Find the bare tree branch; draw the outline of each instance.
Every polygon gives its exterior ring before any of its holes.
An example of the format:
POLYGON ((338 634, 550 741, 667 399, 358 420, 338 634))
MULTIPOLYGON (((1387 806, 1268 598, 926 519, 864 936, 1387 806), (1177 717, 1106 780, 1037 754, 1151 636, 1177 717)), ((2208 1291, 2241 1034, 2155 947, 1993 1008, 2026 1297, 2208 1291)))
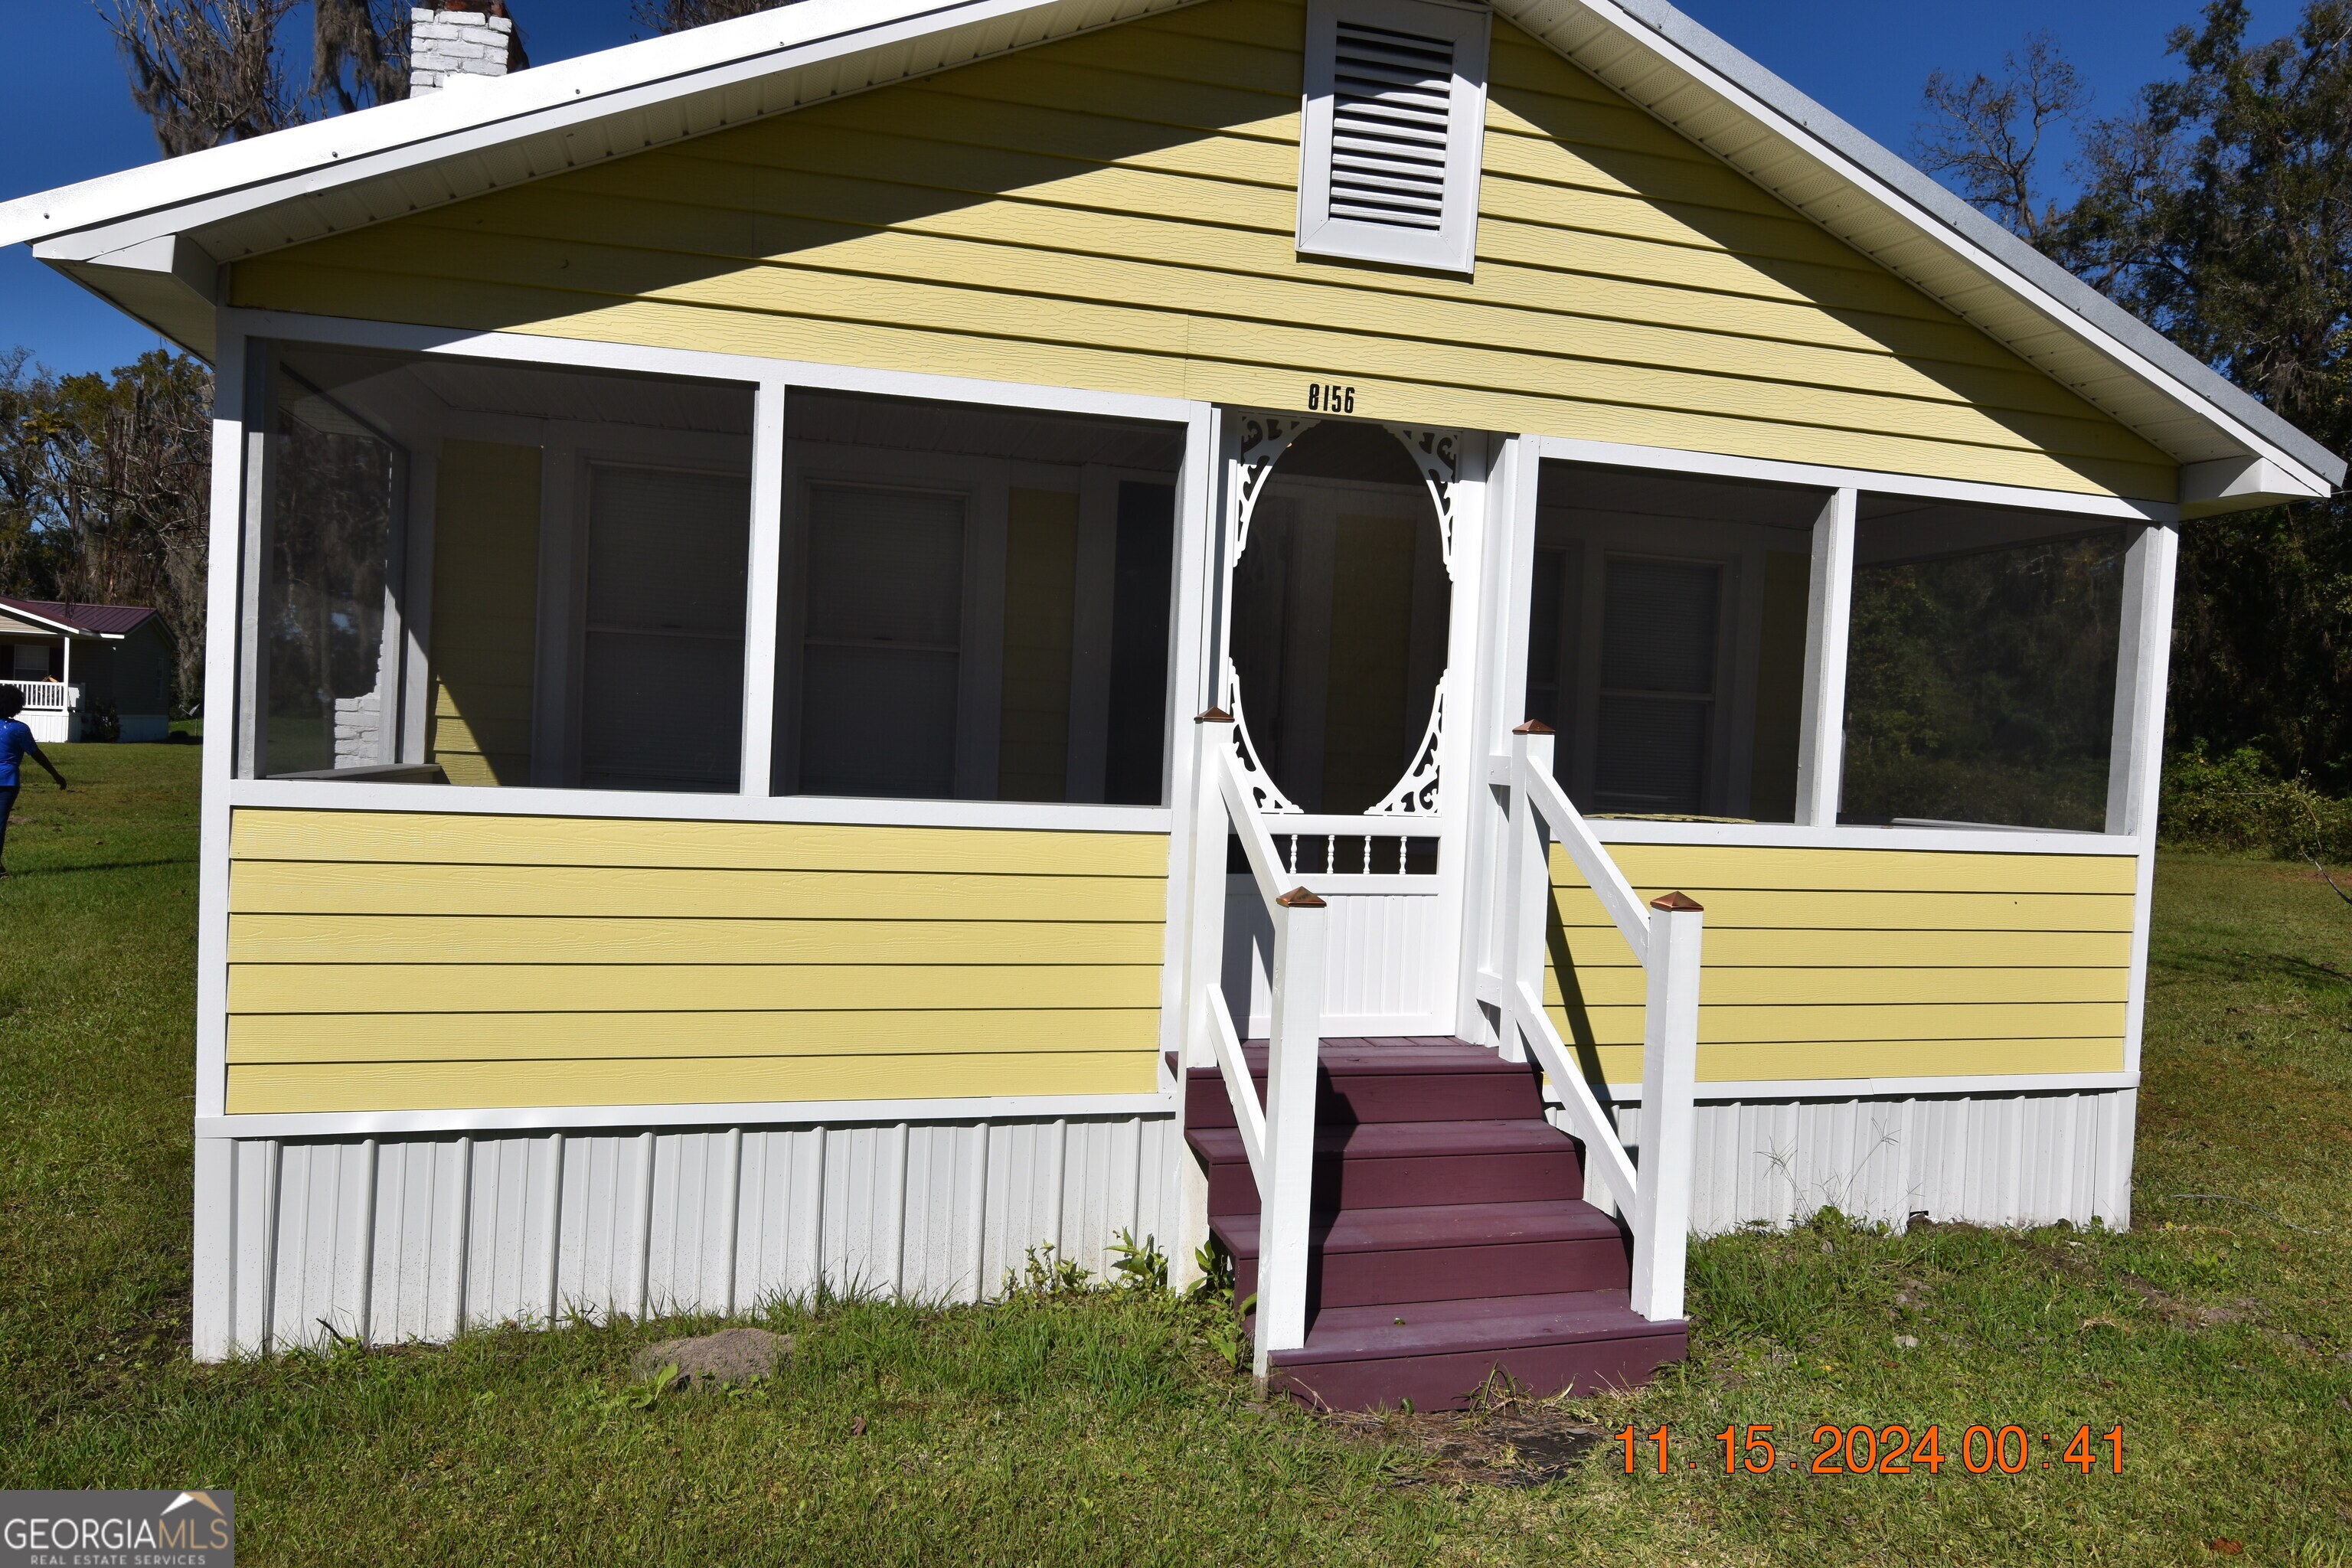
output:
POLYGON ((658 33, 674 33, 779 7, 794 0, 633 0, 631 15, 635 22, 658 33))
POLYGON ((315 99, 331 99, 341 112, 351 112, 368 104, 398 101, 409 94, 409 75, 405 49, 407 0, 314 0, 314 52, 310 90, 315 99), (346 85, 345 69, 349 68, 351 81, 346 85))
POLYGON ((2027 37, 2021 47, 2005 55, 1999 80, 1979 72, 1964 84, 1939 69, 1929 76, 1922 100, 1935 118, 1916 130, 1912 151, 1923 168, 1946 178, 1966 200, 2028 241, 2040 244, 2057 219, 2057 209, 2038 189, 2039 163, 2052 128, 2074 122, 2091 101, 2091 93, 2047 29, 2027 37))
POLYGON ((163 154, 174 156, 268 133, 299 122, 303 117, 277 65, 277 29, 298 0, 105 0, 100 9, 130 66, 133 100, 150 116, 163 154))

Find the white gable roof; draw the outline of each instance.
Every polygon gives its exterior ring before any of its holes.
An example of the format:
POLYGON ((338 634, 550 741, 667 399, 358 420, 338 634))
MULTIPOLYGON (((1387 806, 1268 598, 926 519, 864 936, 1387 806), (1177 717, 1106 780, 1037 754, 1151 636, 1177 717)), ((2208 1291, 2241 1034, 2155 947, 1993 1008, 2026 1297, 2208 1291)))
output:
MULTIPOLYGON (((1170 0, 803 0, 799 4, 296 128, 0 205, 0 244, 32 242, 38 256, 197 352, 207 353, 220 265, 845 95, 1194 2, 1170 0)), ((1904 278, 2181 462, 2184 515, 2326 495, 2346 475, 2345 462, 2221 376, 1662 0, 1493 0, 1495 9, 1862 252, 1904 278)))

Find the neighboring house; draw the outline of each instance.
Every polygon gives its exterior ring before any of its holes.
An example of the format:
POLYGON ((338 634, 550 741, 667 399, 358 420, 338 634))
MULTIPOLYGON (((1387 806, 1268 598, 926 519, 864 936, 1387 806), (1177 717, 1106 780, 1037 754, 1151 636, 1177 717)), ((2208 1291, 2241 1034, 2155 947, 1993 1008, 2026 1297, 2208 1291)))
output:
POLYGON ((565 1311, 732 1310, 823 1282, 936 1300, 985 1295, 1039 1242, 1097 1268, 1121 1232, 1155 1239, 1185 1279, 1213 1232, 1258 1300, 1260 1365, 1334 1404, 1456 1398, 1496 1363, 1539 1386, 1637 1378, 1682 1351, 1682 1237, 1835 1205, 1864 1219, 2126 1225, 2171 595, 2179 531, 2219 512, 2330 494, 2344 463, 1825 111, 1655 0, 814 1, 142 168, 0 207, 0 233, 214 363, 221 398, 207 713, 196 1102, 195 1350, 204 1358, 347 1332, 383 1342, 565 1311), (1263 1110, 1232 1033, 1276 1039, 1263 1110))
POLYGON ((1 679, 25 696, 23 718, 42 743, 72 742, 95 734, 90 721, 110 712, 119 722, 118 739, 126 742, 160 742, 169 734, 171 677, 174 649, 169 630, 156 610, 140 606, 79 604, 0 596, 1 679))

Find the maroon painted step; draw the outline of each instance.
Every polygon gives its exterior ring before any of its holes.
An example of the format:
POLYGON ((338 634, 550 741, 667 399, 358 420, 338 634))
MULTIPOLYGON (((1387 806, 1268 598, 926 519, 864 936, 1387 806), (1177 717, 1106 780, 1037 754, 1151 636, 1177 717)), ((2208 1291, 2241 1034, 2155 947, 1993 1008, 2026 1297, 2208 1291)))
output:
MULTIPOLYGON (((1435 1198, 1460 1205, 1581 1197, 1581 1168, 1575 1142, 1538 1119, 1372 1123, 1318 1129, 1313 1184, 1317 1209, 1332 1210, 1421 1206, 1435 1198)), ((1188 1142, 1207 1168, 1211 1216, 1257 1213, 1260 1201, 1238 1129, 1210 1127, 1190 1131, 1188 1142)))
MULTIPOLYGON (((1459 1407, 1497 1370, 1541 1394, 1637 1384, 1686 1352, 1686 1324, 1646 1321, 1628 1310, 1628 1256, 1620 1226, 1582 1201, 1581 1146, 1544 1121, 1536 1074, 1464 1041, 1422 1039, 1323 1041, 1319 1055, 1307 1345, 1275 1355, 1272 1382, 1303 1400, 1339 1408, 1459 1407)), ((1220 1072, 1196 1068, 1187 1074, 1186 1140, 1206 1173, 1212 1232, 1233 1258, 1239 1299, 1256 1289, 1260 1202, 1220 1072)), ((1244 1047, 1262 1105, 1265 1053, 1263 1044, 1244 1047)))
MULTIPOLYGON (((1325 1041, 1319 1058, 1318 1122, 1324 1125, 1372 1122, 1540 1118, 1543 1108, 1537 1078, 1529 1065, 1505 1063, 1492 1051, 1459 1041, 1407 1040, 1325 1041)), ((1186 1123, 1189 1129, 1234 1125, 1234 1110, 1219 1068, 1196 1067, 1189 1075, 1186 1123)), ((1244 1056, 1264 1104, 1266 1046, 1259 1042, 1244 1044, 1244 1056)))
POLYGON ((1496 1369, 1541 1394, 1634 1386, 1687 1353, 1687 1323, 1648 1321, 1631 1312, 1622 1289, 1325 1310, 1314 1318, 1304 1348, 1273 1354, 1273 1379, 1306 1402, 1337 1409, 1394 1408, 1408 1398, 1418 1410, 1463 1408, 1496 1369))
MULTIPOLYGON (((1454 1299, 1558 1293, 1626 1288, 1631 1275, 1623 1237, 1615 1221, 1581 1201, 1554 1200, 1521 1203, 1455 1205, 1357 1210, 1315 1215, 1310 1223, 1309 1310, 1454 1299)), ((1241 1214, 1213 1219, 1211 1227, 1234 1260, 1236 1297, 1245 1299, 1256 1289, 1259 1252, 1259 1216, 1241 1214)))

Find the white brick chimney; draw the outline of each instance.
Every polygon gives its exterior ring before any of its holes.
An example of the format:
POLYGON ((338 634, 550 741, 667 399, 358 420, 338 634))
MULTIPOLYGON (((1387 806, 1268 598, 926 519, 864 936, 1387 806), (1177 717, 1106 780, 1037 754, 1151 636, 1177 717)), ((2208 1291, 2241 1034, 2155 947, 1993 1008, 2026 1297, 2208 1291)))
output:
POLYGON ((504 0, 441 0, 436 6, 412 8, 410 34, 411 98, 474 79, 500 77, 528 65, 504 0))

